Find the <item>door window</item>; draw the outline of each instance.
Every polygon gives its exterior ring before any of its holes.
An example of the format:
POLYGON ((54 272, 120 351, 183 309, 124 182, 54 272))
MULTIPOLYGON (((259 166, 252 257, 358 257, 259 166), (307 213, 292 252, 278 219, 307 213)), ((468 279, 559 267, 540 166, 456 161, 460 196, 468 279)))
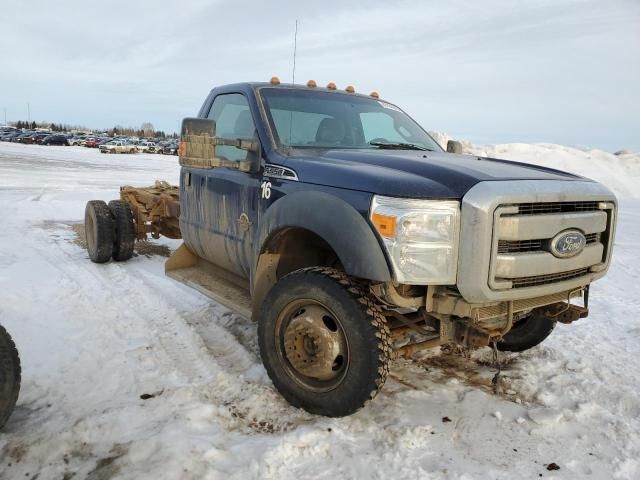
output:
MULTIPOLYGON (((248 140, 256 138, 256 132, 254 124, 246 97, 241 94, 223 94, 216 97, 209 113, 208 118, 214 120, 216 124, 216 137, 227 139, 244 139, 248 140)), ((236 161, 241 161, 246 159, 249 152, 232 146, 216 146, 216 156, 227 160, 236 161)))

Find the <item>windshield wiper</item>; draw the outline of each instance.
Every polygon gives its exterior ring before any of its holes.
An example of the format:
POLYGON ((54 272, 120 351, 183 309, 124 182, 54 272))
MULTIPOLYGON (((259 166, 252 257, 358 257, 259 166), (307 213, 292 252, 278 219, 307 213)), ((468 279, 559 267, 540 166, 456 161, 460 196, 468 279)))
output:
POLYGON ((369 144, 375 146, 379 147, 382 149, 389 149, 412 150, 429 151, 433 151, 433 150, 423 146, 415 144, 410 143, 396 142, 388 142, 370 141, 369 144))

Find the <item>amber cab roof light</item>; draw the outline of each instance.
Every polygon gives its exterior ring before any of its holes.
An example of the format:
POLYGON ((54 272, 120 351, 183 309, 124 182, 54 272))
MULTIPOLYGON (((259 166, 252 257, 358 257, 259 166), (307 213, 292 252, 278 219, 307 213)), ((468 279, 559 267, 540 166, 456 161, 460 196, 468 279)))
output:
MULTIPOLYGON (((306 86, 309 88, 317 88, 317 83, 314 79, 307 80, 306 86)), ((279 78, 276 76, 272 76, 269 82, 273 85, 278 85, 281 83, 279 78)), ((335 90, 338 88, 334 82, 329 82, 326 86, 327 89, 331 90, 335 90)), ((355 93, 355 89, 353 85, 348 85, 345 89, 346 92, 351 93, 355 93)), ((379 96, 378 92, 372 91, 370 94, 370 96, 377 99, 379 96)))

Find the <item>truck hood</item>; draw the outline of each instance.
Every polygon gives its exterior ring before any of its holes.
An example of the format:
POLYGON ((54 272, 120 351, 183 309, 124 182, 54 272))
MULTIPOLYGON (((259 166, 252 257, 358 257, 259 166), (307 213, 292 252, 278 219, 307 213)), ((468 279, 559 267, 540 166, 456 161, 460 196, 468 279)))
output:
POLYGON ((283 163, 297 172, 300 181, 346 189, 359 190, 389 196, 417 198, 440 198, 459 199, 476 184, 484 181, 532 180, 564 180, 569 181, 586 180, 582 177, 557 170, 529 164, 504 160, 439 152, 404 150, 314 150, 296 150, 294 154, 286 159, 283 163))

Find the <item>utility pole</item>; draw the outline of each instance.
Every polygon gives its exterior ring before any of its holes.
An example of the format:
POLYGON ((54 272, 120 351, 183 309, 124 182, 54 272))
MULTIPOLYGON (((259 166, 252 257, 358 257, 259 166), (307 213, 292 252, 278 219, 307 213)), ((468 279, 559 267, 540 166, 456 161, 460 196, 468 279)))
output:
POLYGON ((7 111, 6 107, 3 107, 4 115, 4 125, 7 125, 7 111))
POLYGON ((27 102, 27 106, 28 118, 29 123, 31 122, 30 117, 30 106, 29 102, 27 102))

